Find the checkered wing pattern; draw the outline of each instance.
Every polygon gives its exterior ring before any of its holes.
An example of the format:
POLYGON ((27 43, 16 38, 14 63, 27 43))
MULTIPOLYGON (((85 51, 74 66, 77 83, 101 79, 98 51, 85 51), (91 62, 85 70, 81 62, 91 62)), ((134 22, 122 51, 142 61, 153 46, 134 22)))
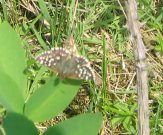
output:
POLYGON ((58 73, 60 77, 64 78, 68 78, 82 80, 89 80, 89 81, 93 80, 93 81, 95 80, 95 76, 93 71, 88 60, 83 57, 79 56, 80 55, 75 55, 75 56, 71 54, 70 53, 69 51, 63 48, 52 48, 51 50, 47 51, 44 52, 36 57, 36 60, 41 64, 45 66, 54 72, 56 72, 58 73))

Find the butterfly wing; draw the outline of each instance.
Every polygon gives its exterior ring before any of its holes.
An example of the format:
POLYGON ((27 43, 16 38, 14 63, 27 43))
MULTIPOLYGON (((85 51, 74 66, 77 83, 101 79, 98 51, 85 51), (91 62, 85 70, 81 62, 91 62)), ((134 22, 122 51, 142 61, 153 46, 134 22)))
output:
POLYGON ((91 67, 89 61, 83 57, 79 56, 74 56, 72 60, 75 61, 74 71, 68 76, 68 78, 75 79, 84 80, 95 81, 95 77, 94 72, 91 67))
POLYGON ((63 74, 61 73, 65 70, 64 69, 65 62, 69 56, 69 52, 66 50, 62 48, 52 48, 51 50, 47 51, 44 52, 36 57, 36 62, 37 60, 40 64, 45 66, 54 72, 58 72, 56 73, 63 74))
POLYGON ((73 79, 82 80, 95 80, 95 76, 93 71, 88 60, 83 57, 76 55, 71 54, 66 49, 62 48, 52 48, 52 49, 41 54, 36 57, 36 60, 41 64, 45 66, 54 72, 57 72, 60 76, 64 78, 65 77, 73 79))

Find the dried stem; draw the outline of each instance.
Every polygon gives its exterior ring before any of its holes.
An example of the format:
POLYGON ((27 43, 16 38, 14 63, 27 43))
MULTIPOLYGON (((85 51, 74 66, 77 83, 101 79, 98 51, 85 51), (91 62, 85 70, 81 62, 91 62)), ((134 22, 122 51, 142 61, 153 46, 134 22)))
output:
POLYGON ((149 135, 149 123, 148 104, 148 86, 147 69, 147 65, 145 51, 144 42, 143 44, 142 37, 140 31, 140 22, 138 21, 137 10, 137 4, 135 0, 129 0, 126 2, 127 12, 127 26, 130 32, 131 40, 131 41, 133 45, 133 50, 136 64, 137 80, 137 84, 138 102, 138 121, 139 129, 138 134, 141 135, 149 135))

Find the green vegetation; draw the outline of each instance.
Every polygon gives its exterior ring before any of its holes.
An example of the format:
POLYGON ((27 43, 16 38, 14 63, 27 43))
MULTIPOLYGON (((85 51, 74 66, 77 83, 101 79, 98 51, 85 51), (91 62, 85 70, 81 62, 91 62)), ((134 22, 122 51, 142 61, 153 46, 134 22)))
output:
MULTIPOLYGON (((43 0, 26 2, 27 1, 17 1, 13 0, 9 1, 2 0, 0 11, 0 102, 2 105, 0 108, 0 124, 2 119, 1 129, 8 135, 19 135, 26 134, 35 135, 39 134, 48 135, 54 134, 61 135, 96 135, 97 133, 107 135, 111 134, 115 135, 122 134, 137 134, 138 125, 137 124, 137 105, 136 82, 135 64, 128 32, 124 26, 126 25, 126 18, 124 1, 114 0, 85 0, 77 2, 74 0, 65 0, 57 1, 47 0, 45 3, 43 0), (79 54, 89 59, 96 75, 96 80, 95 84, 90 82, 66 79, 61 79, 46 68, 39 65, 34 58, 41 52, 53 47, 63 47, 64 43, 71 44, 70 36, 73 35, 74 44, 77 49, 79 54), (101 112, 103 115, 103 125, 102 120, 101 112), (10 125, 14 122, 14 126, 10 125)), ((162 114, 163 108, 163 65, 162 55, 163 51, 163 2, 154 0, 139 0, 138 9, 139 19, 143 24, 141 28, 143 39, 147 49, 147 54, 149 73, 149 90, 150 134, 157 135, 163 134, 163 118, 162 114)))

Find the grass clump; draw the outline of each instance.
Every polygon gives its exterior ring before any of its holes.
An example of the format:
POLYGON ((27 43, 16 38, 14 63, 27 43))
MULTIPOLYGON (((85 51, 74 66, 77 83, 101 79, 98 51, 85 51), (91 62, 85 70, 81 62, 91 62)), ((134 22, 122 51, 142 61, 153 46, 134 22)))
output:
MULTIPOLYGON (((134 59, 132 51, 132 46, 129 40, 129 35, 125 27, 126 23, 125 5, 123 1, 115 0, 110 1, 96 0, 90 0, 78 1, 78 4, 75 0, 67 1, 55 1, 49 0, 45 2, 43 0, 26 2, 27 1, 3 1, 0 13, 1 21, 8 21, 23 40, 27 58, 27 64, 26 73, 28 80, 28 90, 31 94, 38 88, 44 84, 46 79, 53 74, 50 71, 37 65, 34 59, 35 56, 40 53, 53 47, 67 47, 72 44, 72 46, 76 48, 79 54, 89 59, 96 75, 96 80, 95 84, 84 82, 77 96, 64 112, 54 119, 38 124, 39 129, 50 127, 62 119, 66 119, 75 115, 87 112, 94 112, 98 111, 102 112, 105 117, 101 132, 106 135, 113 134, 137 134, 137 106, 136 77, 134 59), (73 40, 70 40, 71 35, 73 35, 73 40)), ((162 128, 163 124, 162 117, 163 100, 162 79, 163 81, 162 68, 162 50, 163 38, 162 29, 162 14, 161 1, 151 0, 138 1, 138 11, 140 22, 144 23, 141 29, 142 37, 147 49, 147 56, 149 72, 149 81, 150 113, 150 124, 151 134, 163 134, 162 128)))

